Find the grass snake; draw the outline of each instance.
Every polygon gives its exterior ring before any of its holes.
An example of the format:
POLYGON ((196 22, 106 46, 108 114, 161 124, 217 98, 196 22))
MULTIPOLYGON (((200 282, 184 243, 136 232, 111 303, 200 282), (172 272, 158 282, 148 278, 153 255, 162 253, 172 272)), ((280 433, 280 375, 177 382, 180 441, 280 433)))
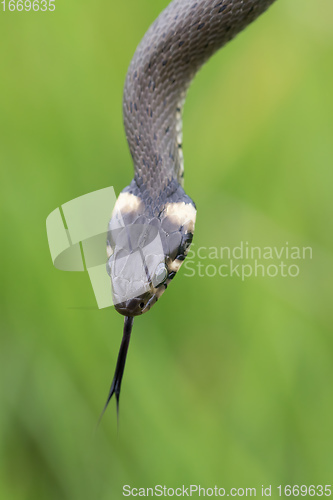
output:
POLYGON ((188 252, 193 236, 196 214, 196 205, 183 189, 184 172, 182 146, 182 112, 187 90, 197 71, 215 52, 233 38, 271 5, 275 0, 173 0, 149 28, 136 50, 127 72, 123 97, 123 111, 125 131, 134 166, 134 179, 119 195, 109 223, 107 247, 108 255, 107 270, 111 278, 113 299, 116 310, 125 316, 124 332, 115 372, 103 414, 111 398, 115 393, 118 412, 120 389, 134 316, 141 315, 150 309, 164 292, 178 271, 188 252))

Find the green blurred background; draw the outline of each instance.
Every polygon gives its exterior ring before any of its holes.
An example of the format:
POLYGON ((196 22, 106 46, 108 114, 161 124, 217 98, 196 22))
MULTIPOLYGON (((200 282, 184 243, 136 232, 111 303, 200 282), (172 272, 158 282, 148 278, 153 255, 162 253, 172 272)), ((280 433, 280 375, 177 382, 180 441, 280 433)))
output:
POLYGON ((0 12, 0 142, 2 229, 1 246, 1 328, 0 497, 4 499, 106 499, 122 497, 122 486, 190 485, 261 488, 261 484, 332 484, 333 457, 332 216, 333 110, 333 4, 331 0, 279 0, 266 14, 209 61, 189 90, 184 116, 185 188, 198 205, 195 246, 233 246, 246 241, 255 246, 312 246, 314 258, 301 261, 298 278, 256 278, 186 277, 183 268, 162 299, 149 314, 136 319, 123 382, 118 433, 114 400, 94 435, 94 429, 110 385, 122 333, 123 318, 112 309, 98 310, 87 273, 60 272, 52 266, 45 229, 46 216, 55 208, 76 197, 113 184, 117 193, 132 180, 132 166, 122 125, 122 89, 127 67, 140 38, 168 1, 130 0, 126 2, 56 1, 55 13, 0 12))

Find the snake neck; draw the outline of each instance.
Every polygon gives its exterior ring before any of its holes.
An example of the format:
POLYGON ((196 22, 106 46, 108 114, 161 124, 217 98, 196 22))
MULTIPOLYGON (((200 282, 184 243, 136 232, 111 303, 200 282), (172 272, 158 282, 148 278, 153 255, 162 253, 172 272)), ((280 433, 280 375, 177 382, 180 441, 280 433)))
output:
POLYGON ((173 0, 150 27, 138 47, 129 67, 124 88, 123 107, 125 130, 134 165, 136 185, 152 197, 158 196, 174 182, 183 184, 182 125, 182 111, 187 90, 195 74, 205 61, 216 51, 235 36, 270 6, 275 0, 173 0))

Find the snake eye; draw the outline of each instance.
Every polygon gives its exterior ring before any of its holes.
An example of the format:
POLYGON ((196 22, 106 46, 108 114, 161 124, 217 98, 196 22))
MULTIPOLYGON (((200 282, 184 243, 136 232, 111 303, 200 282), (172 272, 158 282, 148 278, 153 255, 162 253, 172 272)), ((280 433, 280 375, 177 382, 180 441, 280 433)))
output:
POLYGON ((178 251, 179 255, 176 257, 179 259, 184 260, 186 256, 187 255, 192 242, 193 237, 193 233, 191 233, 189 232, 184 235, 178 251))
POLYGON ((192 242, 192 238, 193 237, 189 238, 185 241, 184 246, 184 251, 186 254, 192 242))
POLYGON ((167 279, 168 273, 166 266, 162 263, 160 263, 157 267, 152 280, 153 286, 156 287, 160 286, 163 282, 167 279))

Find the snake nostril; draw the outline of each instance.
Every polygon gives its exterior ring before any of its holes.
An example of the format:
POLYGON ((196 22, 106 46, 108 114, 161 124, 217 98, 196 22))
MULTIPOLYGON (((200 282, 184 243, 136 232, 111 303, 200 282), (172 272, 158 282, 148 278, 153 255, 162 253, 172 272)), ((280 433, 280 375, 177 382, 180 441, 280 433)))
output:
POLYGON ((144 302, 141 302, 140 305, 141 310, 144 306, 144 302))

